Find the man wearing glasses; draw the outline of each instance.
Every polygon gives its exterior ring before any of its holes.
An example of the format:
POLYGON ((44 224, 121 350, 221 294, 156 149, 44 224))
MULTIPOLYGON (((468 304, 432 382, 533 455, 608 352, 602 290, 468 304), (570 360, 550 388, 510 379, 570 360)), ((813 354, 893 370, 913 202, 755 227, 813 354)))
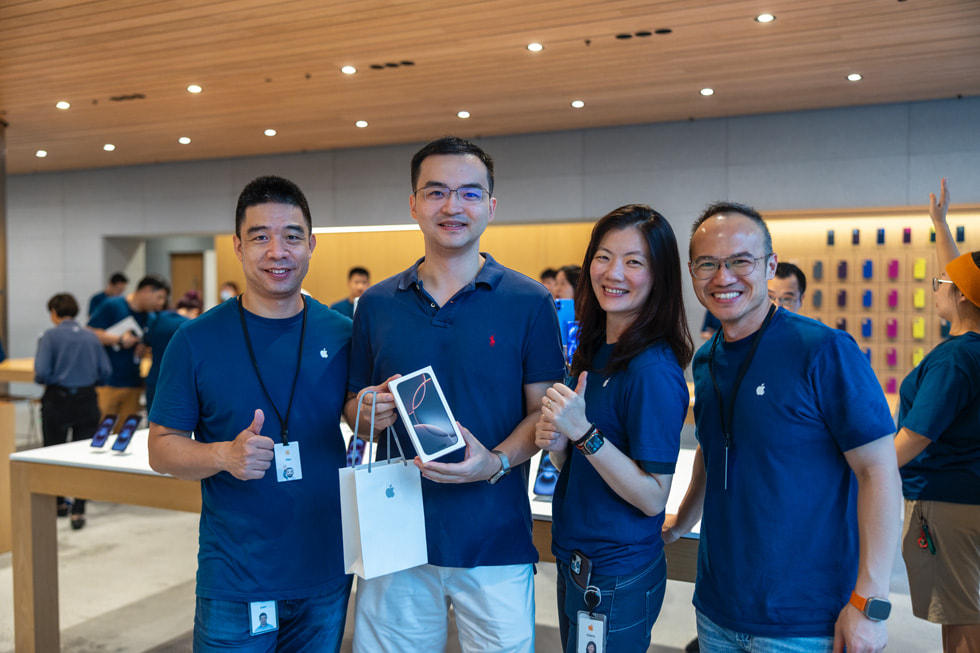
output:
POLYGON ((806 277, 802 270, 792 263, 780 262, 776 265, 775 276, 768 281, 768 294, 771 301, 795 313, 801 313, 802 305, 806 287, 806 277))
POLYGON ((694 290, 702 304, 720 319, 723 329, 697 352, 693 364, 697 434, 699 440, 690 487, 676 516, 668 516, 663 535, 668 542, 689 531, 702 515, 698 578, 694 595, 700 644, 705 651, 737 651, 750 644, 753 651, 796 650, 859 653, 879 651, 886 645, 889 580, 898 537, 900 484, 892 439, 895 430, 886 401, 867 360, 849 335, 776 306, 767 295, 767 280, 774 275, 777 263, 766 224, 753 208, 732 203, 711 205, 695 223, 690 244, 690 269, 694 290))
MULTIPOLYGON (((417 464, 422 471, 429 564, 357 583, 354 651, 442 651, 446 647, 448 608, 453 605, 462 651, 534 651, 533 565, 538 557, 532 542, 526 475, 519 467, 535 453, 534 429, 545 390, 565 375, 552 296, 541 284, 506 268, 478 249, 480 237, 494 216, 493 160, 475 144, 451 136, 427 144, 413 157, 410 210, 423 235, 425 255, 409 269, 366 290, 355 314, 346 416, 353 425, 358 408, 356 396, 365 387, 377 390, 376 430, 394 423, 406 452, 412 451, 386 382, 431 364, 464 436, 466 448, 433 462, 417 464)), ((370 405, 366 402, 360 406, 362 424, 370 423, 370 405)))

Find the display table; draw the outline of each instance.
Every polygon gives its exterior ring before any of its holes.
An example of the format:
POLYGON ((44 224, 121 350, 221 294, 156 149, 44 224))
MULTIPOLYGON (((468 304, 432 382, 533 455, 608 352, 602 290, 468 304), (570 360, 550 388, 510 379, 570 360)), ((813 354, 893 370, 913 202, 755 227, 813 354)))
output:
MULTIPOLYGON (((15 403, 8 398, 0 397, 0 479, 9 479, 10 475, 8 456, 16 450, 16 420, 15 403)), ((0 363, 0 383, 34 383, 34 358, 9 358, 0 363)), ((0 553, 11 551, 10 485, 0 481, 0 553)))
POLYGON ((201 505, 200 482, 182 481, 153 472, 148 465, 147 430, 136 431, 127 452, 120 454, 111 450, 113 435, 102 449, 91 448, 89 440, 21 452, 10 455, 13 537, 14 623, 16 652, 21 653, 60 651, 60 637, 57 564, 56 495, 80 497, 93 500, 199 513, 201 505))

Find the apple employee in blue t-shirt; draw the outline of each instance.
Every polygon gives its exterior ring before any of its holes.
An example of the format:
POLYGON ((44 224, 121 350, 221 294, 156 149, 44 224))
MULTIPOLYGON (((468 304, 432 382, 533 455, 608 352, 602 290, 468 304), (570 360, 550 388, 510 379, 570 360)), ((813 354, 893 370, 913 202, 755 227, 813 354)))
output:
MULTIPOLYGON (((538 559, 532 540, 525 462, 535 453, 534 432, 545 390, 565 375, 556 313, 551 295, 540 283, 506 268, 479 249, 480 236, 494 216, 493 160, 475 144, 451 136, 427 144, 412 159, 412 192, 408 205, 422 232, 426 255, 409 269, 369 288, 360 298, 354 320, 347 416, 352 424, 358 409, 356 394, 366 387, 378 388, 376 429, 396 422, 393 399, 386 381, 431 364, 464 436, 466 449, 421 465, 429 564, 365 581, 359 580, 356 595, 354 651, 444 651, 449 607, 453 605, 462 651, 534 651, 533 563, 538 559)), ((406 452, 414 451, 399 420, 395 426, 406 452)), ((370 406, 363 402, 361 424, 370 423, 370 406)))
POLYGON ((879 384, 862 352, 848 334, 776 306, 767 295, 767 280, 775 274, 777 260, 766 224, 753 208, 732 203, 711 205, 695 222, 691 240, 689 266, 696 296, 722 322, 722 329, 696 352, 693 364, 697 448, 691 484, 676 516, 666 518, 664 537, 668 542, 689 531, 703 513, 694 600, 700 645, 706 651, 735 651, 747 641, 756 652, 796 650, 859 653, 880 651, 887 642, 889 580, 898 539, 900 482, 892 440, 894 424, 879 384))
POLYGON ((578 640, 579 628, 586 625, 605 651, 645 653, 666 591, 666 568, 661 531, 689 398, 683 371, 694 352, 682 299, 680 259, 674 234, 666 218, 646 205, 626 205, 597 221, 585 256, 575 298, 581 328, 580 341, 571 365, 579 381, 574 390, 560 383, 548 390, 536 431, 536 444, 549 452, 552 463, 561 470, 553 499, 553 551, 556 557, 559 625, 564 650, 574 653, 595 642, 578 640), (606 618, 594 621, 588 611, 606 618))
POLYGON ((243 295, 228 300, 178 330, 167 347, 150 415, 149 454, 152 468, 186 480, 201 480, 202 494, 194 637, 194 651, 340 651, 351 584, 344 572, 337 469, 345 465, 345 446, 339 427, 348 370, 351 321, 300 292, 315 244, 308 202, 296 184, 278 177, 259 177, 246 186, 238 199, 234 247, 247 281, 243 295), (259 618, 263 612, 272 628, 264 628, 259 618))
POLYGON ((937 345, 901 383, 896 451, 902 475, 905 510, 902 550, 908 576, 913 613, 918 617, 941 625, 944 652, 975 651, 980 638, 980 451, 980 252, 960 254, 946 219, 949 195, 946 179, 942 179, 940 200, 930 193, 930 214, 936 234, 936 250, 941 276, 932 280, 938 316, 951 322, 949 339, 937 345))

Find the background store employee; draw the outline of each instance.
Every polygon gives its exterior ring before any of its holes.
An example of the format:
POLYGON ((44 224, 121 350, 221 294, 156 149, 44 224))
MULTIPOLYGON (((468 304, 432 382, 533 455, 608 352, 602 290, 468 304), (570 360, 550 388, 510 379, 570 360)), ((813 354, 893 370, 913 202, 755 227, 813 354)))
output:
MULTIPOLYGON (((534 429, 545 389, 564 375, 556 312, 550 295, 541 284, 504 267, 479 250, 479 238, 494 216, 493 161, 477 145, 449 136, 426 145, 413 157, 410 209, 423 234, 426 255, 406 271, 370 287, 360 299, 355 316, 347 413, 350 424, 358 408, 355 394, 368 385, 379 389, 377 423, 382 428, 395 421, 393 398, 385 381, 431 364, 461 428, 467 447, 439 462, 421 463, 429 564, 358 583, 354 643, 355 651, 444 651, 448 606, 453 605, 463 651, 534 651, 533 563, 538 559, 532 540, 526 473, 507 474, 511 465, 521 465, 535 452, 534 429)), ((414 451, 400 423, 397 427, 406 451, 414 451)), ((369 424, 370 410, 365 403, 361 423, 369 424)))
POLYGON ((154 469, 183 479, 202 480, 202 509, 194 641, 194 651, 336 651, 340 648, 351 580, 344 574, 337 469, 345 465, 345 446, 338 426, 347 378, 351 321, 300 292, 315 244, 307 199, 292 182, 278 177, 260 177, 246 186, 238 200, 234 246, 246 278, 246 290, 238 300, 228 300, 178 330, 168 345, 150 417, 150 463, 154 469), (261 611, 279 629, 254 636, 261 611))

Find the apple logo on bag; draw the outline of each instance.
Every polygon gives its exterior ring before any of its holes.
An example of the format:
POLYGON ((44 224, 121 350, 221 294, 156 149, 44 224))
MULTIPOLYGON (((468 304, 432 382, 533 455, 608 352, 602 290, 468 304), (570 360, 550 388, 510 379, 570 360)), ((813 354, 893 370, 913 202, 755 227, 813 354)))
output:
POLYGON ((385 491, 386 497, 390 498, 394 497, 395 492, 394 491, 393 485, 389 484, 385 491))

